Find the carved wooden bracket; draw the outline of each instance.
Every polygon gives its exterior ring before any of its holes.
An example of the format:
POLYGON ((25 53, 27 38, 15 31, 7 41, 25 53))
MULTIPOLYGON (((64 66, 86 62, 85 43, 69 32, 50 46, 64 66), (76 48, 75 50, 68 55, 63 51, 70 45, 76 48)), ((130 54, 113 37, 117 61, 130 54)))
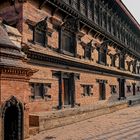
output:
POLYGON ((77 34, 77 37, 80 42, 81 40, 81 38, 85 36, 84 35, 86 34, 81 31, 80 30, 77 34))
POLYGON ((48 35, 51 37, 54 31, 54 29, 53 29, 49 27, 48 26, 47 31, 48 35))
POLYGON ((78 33, 79 31, 79 20, 76 18, 67 18, 65 22, 64 20, 64 23, 60 26, 64 29, 65 31, 65 29, 70 31, 71 32, 78 33))
POLYGON ((62 23, 63 22, 59 20, 55 17, 53 16, 49 18, 51 23, 55 26, 58 27, 60 27, 62 23))

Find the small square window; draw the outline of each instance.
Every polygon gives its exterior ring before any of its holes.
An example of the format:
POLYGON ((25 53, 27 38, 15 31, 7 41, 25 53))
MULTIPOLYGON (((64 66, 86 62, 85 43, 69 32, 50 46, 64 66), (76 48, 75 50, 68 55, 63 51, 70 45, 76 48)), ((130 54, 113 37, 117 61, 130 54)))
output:
POLYGON ((117 93, 116 89, 116 85, 110 85, 110 88, 111 94, 116 94, 117 93))
POLYGON ((83 91, 82 96, 92 96, 93 94, 91 91, 93 87, 92 85, 80 85, 83 87, 83 91))
POLYGON ((43 99, 47 97, 47 98, 51 98, 51 95, 48 94, 48 89, 51 88, 51 84, 49 83, 32 83, 30 84, 31 90, 31 96, 30 97, 34 99, 38 99, 42 98, 43 99))

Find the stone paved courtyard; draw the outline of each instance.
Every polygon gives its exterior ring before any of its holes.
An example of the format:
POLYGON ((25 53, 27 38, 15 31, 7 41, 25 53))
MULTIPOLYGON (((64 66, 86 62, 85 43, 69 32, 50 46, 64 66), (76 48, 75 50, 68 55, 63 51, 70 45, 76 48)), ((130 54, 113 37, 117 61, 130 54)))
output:
POLYGON ((66 126, 61 127, 46 131, 41 133, 34 136, 27 140, 140 140, 140 105, 136 105, 136 106, 131 107, 106 115, 101 116, 94 118, 93 118, 80 122, 66 126))

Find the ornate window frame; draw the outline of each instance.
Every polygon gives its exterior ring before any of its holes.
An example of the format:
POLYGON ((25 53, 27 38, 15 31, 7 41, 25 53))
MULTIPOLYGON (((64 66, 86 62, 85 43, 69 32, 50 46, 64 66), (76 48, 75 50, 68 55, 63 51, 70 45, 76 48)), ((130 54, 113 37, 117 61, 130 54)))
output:
POLYGON ((81 93, 82 97, 89 96, 93 96, 93 91, 92 93, 93 85, 85 84, 81 84, 81 87, 83 87, 83 91, 82 95, 81 93))
POLYGON ((47 21, 48 17, 45 18, 45 19, 37 23, 36 24, 33 28, 33 42, 36 44, 38 44, 42 46, 46 47, 48 42, 47 33, 48 35, 47 25, 47 21), (36 37, 38 33, 39 36, 39 34, 43 34, 43 40, 45 41, 41 42, 37 41, 36 37))
POLYGON ((78 19, 72 18, 68 18, 62 25, 60 28, 59 35, 59 52, 70 56, 75 56, 76 58, 77 52, 77 34, 79 30, 79 23, 78 19), (64 49, 63 44, 63 36, 66 35, 67 33, 67 35, 72 37, 72 44, 73 52, 70 52, 64 49))
POLYGON ((51 95, 50 95, 48 90, 51 88, 51 83, 34 83, 36 82, 32 83, 34 82, 30 83, 31 93, 30 97, 31 101, 32 99, 36 100, 34 99, 40 99, 51 100, 51 95), (36 96, 35 91, 36 93, 35 89, 36 91, 36 84, 39 84, 43 86, 43 89, 41 90, 43 90, 41 94, 39 95, 41 96, 36 96))

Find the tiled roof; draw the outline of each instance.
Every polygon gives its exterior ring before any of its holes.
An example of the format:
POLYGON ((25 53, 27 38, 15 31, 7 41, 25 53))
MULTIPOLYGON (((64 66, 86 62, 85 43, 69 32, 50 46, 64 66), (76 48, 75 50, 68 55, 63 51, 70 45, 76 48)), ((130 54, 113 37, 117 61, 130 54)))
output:
POLYGON ((138 22, 131 13, 122 1, 123 0, 116 0, 116 1, 124 12, 126 13, 131 20, 140 31, 140 24, 138 22))
POLYGON ((7 47, 11 47, 15 49, 19 49, 14 45, 14 42, 13 44, 11 40, 10 40, 8 35, 6 31, 3 26, 4 25, 0 25, 0 46, 7 47))

